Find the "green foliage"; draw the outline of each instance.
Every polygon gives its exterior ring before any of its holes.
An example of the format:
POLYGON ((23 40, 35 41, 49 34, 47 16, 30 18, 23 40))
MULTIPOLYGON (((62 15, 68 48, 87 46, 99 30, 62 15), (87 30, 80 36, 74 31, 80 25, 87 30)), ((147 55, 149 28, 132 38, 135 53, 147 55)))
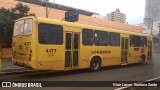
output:
POLYGON ((29 12, 30 8, 26 5, 24 5, 21 3, 17 3, 17 5, 13 8, 10 9, 0 8, 0 42, 4 42, 4 41, 10 45, 11 47, 12 35, 13 33, 14 21, 20 18, 28 16, 33 16, 36 14, 30 13, 29 12), (8 32, 6 34, 6 36, 4 32, 8 32))

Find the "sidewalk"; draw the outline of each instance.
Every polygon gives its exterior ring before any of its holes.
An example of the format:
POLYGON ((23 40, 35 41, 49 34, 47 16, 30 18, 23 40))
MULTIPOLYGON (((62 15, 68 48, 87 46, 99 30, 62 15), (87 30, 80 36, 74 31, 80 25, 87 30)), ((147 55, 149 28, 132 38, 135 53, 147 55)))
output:
POLYGON ((22 67, 15 65, 12 63, 11 59, 2 59, 2 71, 8 69, 15 69, 22 68, 22 67))
POLYGON ((11 60, 12 59, 2 59, 2 75, 9 75, 18 74, 22 74, 26 72, 26 73, 29 72, 33 72, 34 70, 27 68, 18 66, 13 64, 11 60))

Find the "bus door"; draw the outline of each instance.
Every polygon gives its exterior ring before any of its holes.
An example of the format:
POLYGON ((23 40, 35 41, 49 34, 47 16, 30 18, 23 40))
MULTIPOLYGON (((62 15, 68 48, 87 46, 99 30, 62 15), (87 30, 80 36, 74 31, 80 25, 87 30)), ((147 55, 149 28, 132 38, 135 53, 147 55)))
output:
POLYGON ((74 68, 78 68, 79 54, 79 43, 80 45, 79 40, 80 42, 79 37, 79 33, 70 32, 66 32, 66 36, 65 49, 65 68, 68 69, 74 68))
POLYGON ((152 41, 148 41, 148 60, 152 60, 152 41))
POLYGON ((125 37, 126 38, 122 38, 121 49, 121 65, 126 65, 127 64, 128 54, 128 43, 129 39, 125 37))

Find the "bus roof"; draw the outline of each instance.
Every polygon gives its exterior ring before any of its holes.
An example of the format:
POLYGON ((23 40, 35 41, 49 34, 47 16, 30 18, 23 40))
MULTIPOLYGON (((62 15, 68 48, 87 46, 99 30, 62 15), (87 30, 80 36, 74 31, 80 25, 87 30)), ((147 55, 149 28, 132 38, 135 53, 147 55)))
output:
POLYGON ((34 16, 30 16, 28 17, 24 17, 17 20, 15 22, 20 20, 30 18, 34 18, 41 22, 47 23, 51 23, 52 24, 53 23, 61 25, 70 26, 79 28, 83 28, 95 30, 101 30, 106 31, 106 30, 110 32, 117 32, 127 34, 137 35, 144 36, 153 36, 149 34, 135 32, 127 31, 120 30, 116 29, 108 28, 101 27, 89 25, 76 23, 77 22, 70 22, 64 21, 53 19, 38 17, 34 16))

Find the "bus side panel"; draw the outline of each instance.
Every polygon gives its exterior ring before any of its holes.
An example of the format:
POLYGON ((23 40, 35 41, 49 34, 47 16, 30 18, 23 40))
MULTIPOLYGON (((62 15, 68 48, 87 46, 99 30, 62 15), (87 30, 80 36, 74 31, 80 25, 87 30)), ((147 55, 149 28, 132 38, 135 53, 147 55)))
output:
POLYGON ((90 67, 90 63, 91 59, 95 56, 100 56, 101 60, 101 66, 105 66, 120 65, 121 63, 121 61, 120 54, 121 56, 120 49, 121 51, 120 47, 116 47, 104 46, 82 46, 81 49, 81 60, 82 58, 81 63, 81 67, 84 68, 88 68, 90 67))
POLYGON ((133 52, 134 52, 132 47, 129 46, 128 55, 128 64, 135 63, 135 59, 133 57, 133 52))
POLYGON ((119 65, 121 64, 121 47, 120 46, 116 47, 109 46, 104 50, 108 50, 106 51, 110 53, 106 53, 102 54, 103 59, 102 60, 102 66, 106 66, 119 65))
MULTIPOLYGON (((63 29, 63 39, 62 44, 57 45, 55 44, 40 44, 40 43, 37 39, 38 43, 37 48, 38 48, 37 53, 37 62, 36 60, 37 64, 37 69, 40 70, 64 70, 64 64, 65 54, 64 50, 65 52, 65 48, 64 41, 65 43, 64 39, 65 41, 64 32, 65 32, 63 29)), ((51 35, 51 40, 53 40, 52 37, 54 35, 51 35)), ((53 23, 52 21, 53 25, 55 25, 56 25, 54 21, 53 23)), ((52 24, 48 24, 51 26, 52 24)), ((53 29, 53 30, 57 30, 55 29, 57 28, 53 29)), ((40 37, 38 36, 37 36, 38 38, 40 37)), ((47 23, 46 21, 45 23, 47 23)), ((54 38, 55 40, 55 37, 54 38)), ((58 40, 58 37, 57 38, 58 40)))
POLYGON ((85 46, 81 45, 80 58, 81 56, 80 64, 80 68, 89 68, 90 66, 90 61, 93 56, 92 57, 93 46, 85 46))
POLYGON ((132 51, 131 56, 131 57, 134 61, 134 63, 139 63, 140 57, 141 57, 141 53, 140 49, 142 48, 138 47, 131 47, 131 53, 132 51))
POLYGON ((64 56, 65 58, 64 53, 64 45, 58 46, 48 45, 44 45, 38 44, 38 53, 37 68, 40 70, 64 70, 64 56))

